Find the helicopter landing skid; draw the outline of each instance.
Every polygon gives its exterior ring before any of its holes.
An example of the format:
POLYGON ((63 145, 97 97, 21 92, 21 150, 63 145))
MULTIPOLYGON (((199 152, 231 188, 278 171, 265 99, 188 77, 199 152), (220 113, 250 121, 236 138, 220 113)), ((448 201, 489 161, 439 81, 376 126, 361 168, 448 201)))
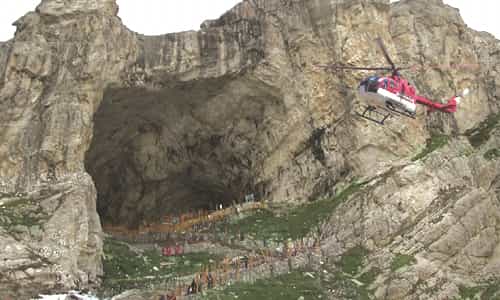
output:
POLYGON ((386 109, 393 113, 406 117, 408 117, 414 119, 416 118, 416 114, 413 114, 403 110, 401 110, 397 107, 393 105, 389 102, 387 102, 386 107, 386 109))
POLYGON ((416 119, 416 115, 407 112, 399 109, 393 105, 388 104, 384 107, 380 106, 368 105, 364 107, 364 111, 361 113, 357 111, 356 114, 368 120, 372 121, 381 125, 384 125, 385 121, 391 117, 395 115, 403 116, 409 118, 416 119))
POLYGON ((365 110, 361 113, 357 111, 356 110, 356 114, 368 120, 372 121, 381 125, 384 125, 384 122, 392 116, 392 115, 391 111, 385 108, 377 107, 378 106, 367 105, 369 106, 365 106, 365 110))

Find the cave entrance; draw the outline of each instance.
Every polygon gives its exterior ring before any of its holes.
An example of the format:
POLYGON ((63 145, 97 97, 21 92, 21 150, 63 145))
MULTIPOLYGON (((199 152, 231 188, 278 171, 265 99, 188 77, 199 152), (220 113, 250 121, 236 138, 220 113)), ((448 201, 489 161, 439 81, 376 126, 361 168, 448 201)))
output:
POLYGON ((93 178, 97 189, 97 208, 103 224, 128 226, 134 228, 146 222, 156 222, 164 215, 204 209, 213 209, 219 204, 226 206, 242 200, 245 194, 252 191, 254 183, 253 175, 260 146, 258 136, 259 129, 264 124, 269 101, 272 97, 266 88, 253 84, 248 80, 220 79, 176 83, 156 89, 144 88, 107 88, 101 104, 94 116, 94 133, 92 142, 85 159, 86 168, 93 178))

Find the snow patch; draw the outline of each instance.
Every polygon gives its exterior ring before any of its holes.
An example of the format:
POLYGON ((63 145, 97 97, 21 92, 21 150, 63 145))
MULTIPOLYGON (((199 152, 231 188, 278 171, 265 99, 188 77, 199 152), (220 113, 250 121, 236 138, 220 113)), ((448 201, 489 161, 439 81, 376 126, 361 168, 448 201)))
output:
POLYGON ((98 300, 100 299, 96 297, 91 295, 79 294, 81 293, 74 291, 72 291, 67 294, 51 295, 41 295, 37 298, 31 300, 98 300))

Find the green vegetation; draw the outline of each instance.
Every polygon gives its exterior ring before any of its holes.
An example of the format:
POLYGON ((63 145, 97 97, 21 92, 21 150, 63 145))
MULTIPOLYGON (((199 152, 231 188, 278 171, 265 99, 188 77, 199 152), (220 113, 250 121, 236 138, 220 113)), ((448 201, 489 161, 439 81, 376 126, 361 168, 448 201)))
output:
POLYGON ((128 289, 147 287, 156 284, 167 281, 175 277, 192 274, 201 271, 203 267, 213 265, 222 259, 220 256, 212 255, 208 253, 193 253, 175 257, 163 257, 159 251, 149 250, 139 254, 131 250, 127 244, 106 238, 104 245, 104 258, 103 265, 104 269, 103 292, 105 296, 116 294, 128 289))
POLYGON ((500 299, 500 282, 497 280, 492 280, 480 285, 468 287, 464 286, 459 286, 460 300, 470 300, 474 299, 485 300, 493 300, 500 299))
POLYGON ((368 250, 361 246, 357 246, 348 250, 341 258, 337 265, 341 269, 322 277, 322 286, 328 289, 337 291, 337 298, 342 299, 352 299, 369 300, 372 292, 369 289, 369 285, 374 282, 380 271, 378 268, 373 268, 359 275, 358 275, 365 259, 368 254, 368 250))
POLYGON ((236 299, 241 300, 267 299, 280 300, 287 300, 291 299, 295 300, 303 297, 304 300, 325 298, 324 290, 321 286, 321 282, 319 279, 319 274, 313 273, 307 273, 300 271, 295 271, 290 273, 273 278, 257 280, 255 283, 237 283, 222 290, 212 290, 207 293, 206 299, 215 300, 232 300, 236 299))
POLYGON ((352 248, 345 253, 338 264, 343 272, 353 276, 357 274, 359 270, 363 263, 364 259, 368 254, 367 250, 361 246, 357 246, 352 248))
POLYGON ((416 263, 416 260, 414 256, 409 255, 397 254, 394 258, 391 264, 391 270, 394 271, 395 271, 405 266, 408 266, 413 264, 416 263))
MULTIPOLYGON (((206 253, 191 254, 180 257, 162 257, 159 252, 149 251, 138 253, 134 251, 126 244, 110 239, 106 239, 104 246, 105 257, 104 262, 104 274, 101 296, 107 296, 114 295, 129 289, 138 288, 142 289, 159 286, 175 277, 192 274, 200 270, 204 266, 214 264, 210 259, 218 261, 221 257, 213 257, 206 253)), ((354 182, 331 199, 317 201, 287 210, 281 210, 262 209, 253 214, 228 224, 221 223, 216 226, 219 233, 224 230, 235 239, 240 234, 258 240, 267 240, 282 241, 289 238, 298 239, 317 229, 329 217, 340 204, 346 201, 360 190, 367 182, 354 182)), ((221 290, 206 291, 208 299, 297 299, 302 296, 306 299, 317 299, 324 296, 326 288, 322 286, 324 274, 308 273, 301 271, 296 271, 270 279, 259 280, 252 284, 248 283, 239 283, 221 290)), ((337 282, 347 289, 347 295, 353 295, 354 299, 369 299, 366 288, 376 277, 379 271, 371 270, 361 275, 360 280, 364 283, 361 287, 353 279, 353 275, 358 272, 368 251, 361 247, 356 247, 347 251, 340 263, 343 272, 338 273, 332 283, 337 282)), ((330 277, 334 277, 333 272, 330 277)))
POLYGON ((476 148, 479 147, 489 140, 491 132, 496 128, 500 120, 500 113, 491 115, 477 127, 469 130, 464 133, 468 138, 472 146, 476 148))
POLYGON ((486 152, 485 151, 484 157, 485 159, 490 160, 494 160, 500 157, 500 149, 496 148, 492 149, 491 149, 486 152))
POLYGON ((336 272, 335 277, 335 283, 331 287, 335 290, 340 290, 342 293, 342 299, 347 299, 366 300, 373 299, 369 296, 373 293, 368 289, 368 284, 363 283, 363 285, 359 285, 354 282, 353 279, 342 274, 336 272))
POLYGON ((459 292, 461 299, 475 299, 475 296, 479 293, 481 292, 482 288, 478 286, 472 287, 459 286, 459 292))
POLYGON ((416 161, 421 159, 427 156, 427 155, 444 146, 449 142, 449 136, 446 135, 433 133, 429 139, 427 139, 426 143, 426 147, 418 154, 414 157, 413 156, 412 161, 416 161))
POLYGON ((377 268, 372 268, 358 277, 358 280, 367 285, 369 285, 375 281, 377 277, 381 272, 381 270, 377 268))
POLYGON ((481 300, 487 300, 500 299, 500 281, 496 280, 492 280, 494 281, 490 281, 486 286, 485 289, 481 295, 481 300))
MULTIPOLYGON (((368 300, 373 298, 371 296, 372 292, 369 288, 370 283, 362 281, 361 278, 357 279, 357 280, 347 274, 340 272, 336 272, 322 277, 321 285, 326 289, 335 291, 335 299, 345 299, 368 300)), ((373 280, 377 277, 374 275, 373 280)))
POLYGON ((209 291, 206 298, 223 300, 230 299, 298 299, 302 296, 304 300, 311 299, 319 299, 325 297, 325 291, 334 291, 336 297, 340 299, 356 299, 367 300, 371 299, 372 292, 369 288, 369 285, 374 282, 380 271, 378 268, 373 268, 365 272, 358 277, 354 276, 360 271, 363 262, 369 251, 359 245, 346 252, 338 264, 340 270, 325 269, 323 272, 313 272, 295 271, 288 274, 279 276, 275 278, 259 280, 253 284, 247 283, 238 283, 222 290, 209 291))
POLYGON ((10 231, 15 230, 15 227, 22 226, 29 227, 36 226, 40 226, 48 219, 48 215, 44 212, 39 202, 29 199, 25 198, 21 198, 4 204, 0 206, 0 226, 10 231))
POLYGON ((319 226, 330 216, 339 205, 347 200, 352 195, 359 191, 367 182, 362 183, 354 182, 332 199, 320 200, 299 206, 281 214, 279 214, 274 211, 263 209, 258 211, 254 214, 242 219, 237 220, 229 225, 220 224, 217 231, 227 231, 230 235, 237 236, 239 232, 246 237, 250 237, 256 240, 267 240, 282 241, 290 238, 295 240, 304 237, 319 226))

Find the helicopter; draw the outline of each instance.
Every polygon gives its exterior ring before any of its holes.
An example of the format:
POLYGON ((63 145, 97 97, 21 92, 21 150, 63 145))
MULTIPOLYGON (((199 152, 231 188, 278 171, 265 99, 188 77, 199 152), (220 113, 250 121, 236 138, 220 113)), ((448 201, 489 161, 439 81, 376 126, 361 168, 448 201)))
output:
POLYGON ((366 103, 363 113, 356 112, 359 116, 383 125, 386 120, 396 114, 412 118, 415 118, 417 110, 417 103, 428 107, 430 111, 436 110, 447 113, 456 113, 458 104, 470 93, 469 89, 465 89, 460 95, 456 95, 450 98, 445 104, 433 101, 416 93, 416 89, 406 79, 401 76, 400 71, 406 69, 413 69, 413 67, 398 68, 391 59, 385 46, 381 38, 375 39, 390 67, 364 67, 348 66, 340 64, 320 65, 316 64, 317 67, 332 71, 347 70, 391 71, 391 76, 386 76, 372 75, 362 80, 357 88, 361 99, 366 103))

